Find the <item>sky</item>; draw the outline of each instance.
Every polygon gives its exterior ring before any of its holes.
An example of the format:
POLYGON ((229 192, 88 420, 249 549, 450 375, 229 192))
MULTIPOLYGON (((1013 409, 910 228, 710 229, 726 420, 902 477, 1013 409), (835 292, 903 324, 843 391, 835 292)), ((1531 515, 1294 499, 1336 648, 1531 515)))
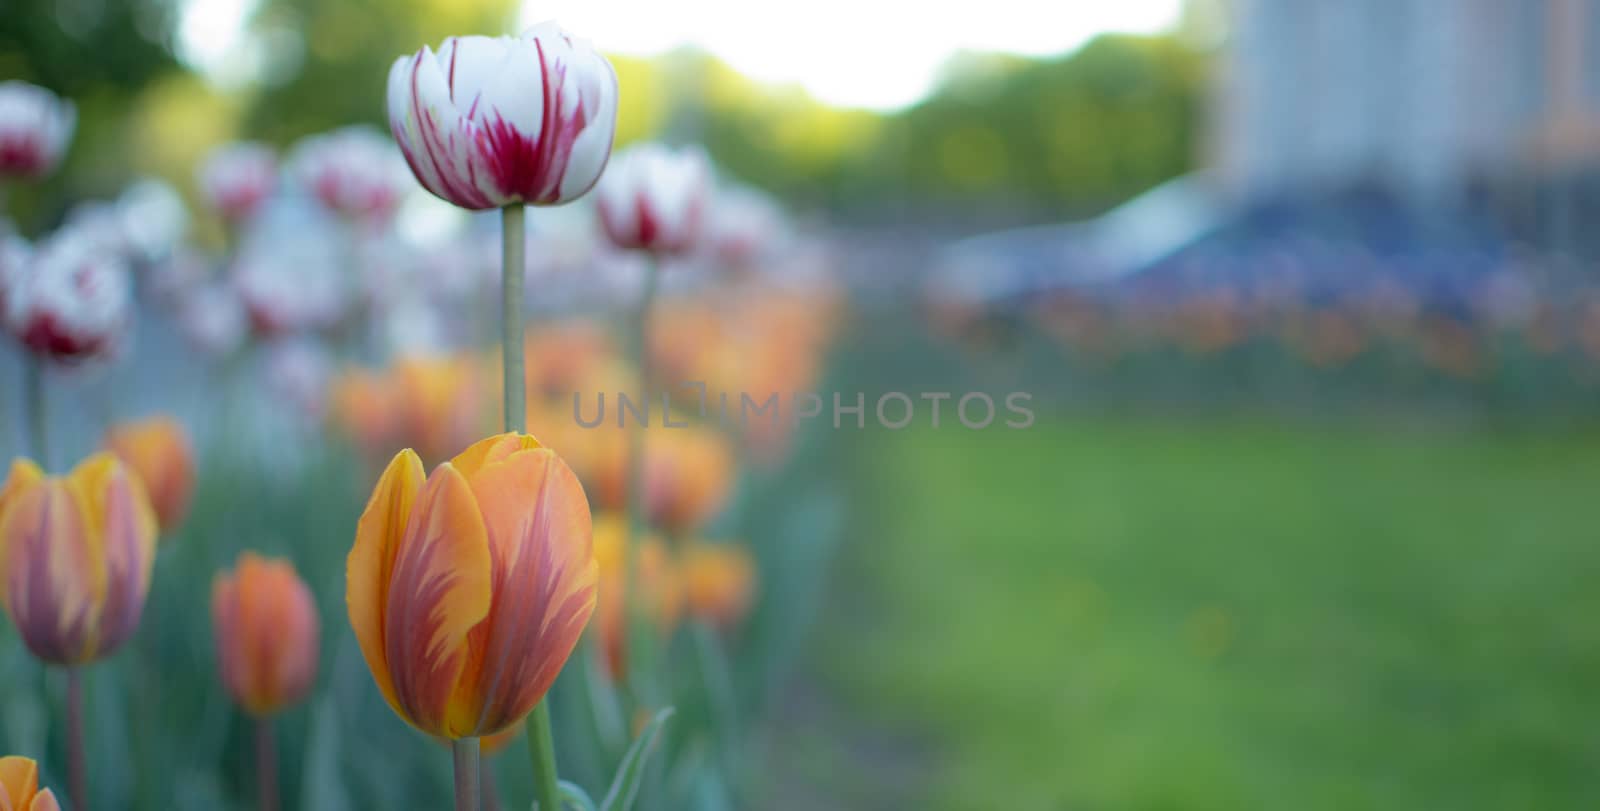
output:
MULTIPOLYGON (((821 101, 835 106, 890 110, 913 104, 932 90, 941 67, 955 53, 966 50, 1049 56, 1072 51, 1099 32, 1152 32, 1167 29, 1178 19, 1183 0, 810 0, 804 3, 765 3, 754 0, 524 0, 518 24, 524 27, 551 18, 610 53, 648 56, 690 44, 711 52, 747 76, 765 82, 799 84, 821 101)), ((184 59, 221 84, 238 84, 256 69, 242 29, 255 0, 189 0, 180 28, 179 45, 184 59)))

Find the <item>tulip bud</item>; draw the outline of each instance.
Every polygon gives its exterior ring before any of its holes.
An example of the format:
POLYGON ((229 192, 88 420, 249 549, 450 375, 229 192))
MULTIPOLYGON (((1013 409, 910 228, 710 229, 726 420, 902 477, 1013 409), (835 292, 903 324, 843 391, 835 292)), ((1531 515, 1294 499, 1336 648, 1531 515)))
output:
POLYGON ((114 426, 107 434, 103 445, 121 460, 139 478, 151 500, 162 533, 167 536, 178 527, 187 515, 195 483, 195 468, 192 447, 183 425, 170 418, 154 418, 145 421, 114 426))
POLYGON ((755 566, 747 549, 741 546, 696 544, 685 552, 680 563, 689 613, 723 630, 736 626, 748 612, 755 594, 756 578, 755 566))
POLYGON ((646 441, 644 464, 644 501, 646 514, 653 525, 673 536, 678 536, 698 529, 714 518, 726 503, 733 476, 733 459, 728 440, 720 433, 708 427, 652 431, 646 441))
POLYGON ((660 635, 665 638, 679 625, 684 605, 684 590, 668 550, 659 537, 652 535, 639 539, 635 562, 637 583, 630 583, 625 569, 625 546, 627 542, 627 520, 619 514, 605 514, 594 522, 594 547, 601 587, 595 622, 606 669, 614 681, 620 681, 626 676, 628 643, 627 612, 628 593, 633 592, 640 607, 660 635))
POLYGON ((38 786, 39 772, 37 763, 33 759, 17 756, 0 757, 0 811, 61 811, 58 802, 50 789, 40 790, 38 786))
POLYGON ((291 173, 330 210, 367 222, 385 222, 394 212, 405 189, 405 170, 393 145, 377 131, 363 126, 352 126, 303 139, 295 148, 291 160, 291 173))
POLYGON ((110 453, 91 456, 65 477, 48 477, 30 461, 17 460, 0 492, 0 600, 27 647, 40 659, 50 664, 77 665, 95 661, 115 651, 132 633, 140 620, 149 586, 157 528, 155 514, 138 479, 110 453))
POLYGON ((251 715, 268 716, 299 702, 313 687, 319 660, 319 622, 312 593, 288 561, 268 559, 247 551, 240 556, 236 570, 217 574, 212 588, 212 615, 221 680, 231 697, 251 715))
POLYGON ((47 89, 23 82, 14 80, 0 83, 0 179, 38 179, 56 167, 75 128, 76 112, 72 102, 61 99, 47 89))
POLYGON ((703 151, 693 147, 674 150, 658 144, 645 143, 635 145, 619 153, 596 191, 597 208, 602 230, 616 247, 626 250, 642 250, 664 256, 686 254, 695 248, 700 237, 710 190, 710 168, 703 151))
POLYGON ((212 151, 198 170, 198 181, 201 192, 207 201, 226 221, 237 222, 249 219, 275 190, 277 182, 277 160, 271 148, 263 144, 251 142, 241 142, 224 145, 212 151))
POLYGON ((588 505, 581 486, 563 461, 529 435, 501 434, 476 443, 425 478, 420 458, 409 449, 398 454, 383 474, 361 518, 347 564, 347 603, 350 620, 374 680, 396 713, 425 733, 451 739, 488 736, 522 720, 547 693, 595 609, 597 577, 588 505))
POLYGON ((8 327, 24 345, 38 354, 64 361, 81 361, 111 356, 117 351, 131 319, 130 279, 127 267, 116 254, 102 246, 93 236, 70 226, 54 234, 38 249, 22 279, 10 289, 6 297, 8 327))
POLYGON ((393 63, 388 82, 388 111, 391 130, 418 181, 434 195, 463 208, 481 210, 514 204, 551 205, 569 202, 591 190, 604 169, 612 147, 617 107, 617 81, 610 63, 585 40, 575 39, 553 22, 539 24, 517 37, 450 37, 442 43, 437 53, 426 47, 393 63))

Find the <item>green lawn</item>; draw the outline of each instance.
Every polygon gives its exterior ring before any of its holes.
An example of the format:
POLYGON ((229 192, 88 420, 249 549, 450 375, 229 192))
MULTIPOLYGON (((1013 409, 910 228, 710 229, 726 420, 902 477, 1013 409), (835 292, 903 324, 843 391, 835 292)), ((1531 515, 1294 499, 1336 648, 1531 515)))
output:
POLYGON ((940 809, 1552 809, 1600 807, 1600 433, 1493 435, 1460 431, 1271 426, 1250 422, 1083 419, 1022 430, 877 432, 858 446, 858 530, 847 539, 843 577, 822 631, 822 678, 863 728, 892 730, 927 759, 916 806, 940 809))

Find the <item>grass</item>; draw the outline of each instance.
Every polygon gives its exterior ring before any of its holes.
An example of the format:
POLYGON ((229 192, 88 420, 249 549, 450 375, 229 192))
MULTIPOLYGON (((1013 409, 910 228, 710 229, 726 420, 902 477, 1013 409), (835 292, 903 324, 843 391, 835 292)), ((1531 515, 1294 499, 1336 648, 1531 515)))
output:
POLYGON ((1244 421, 1184 424, 1126 418, 1045 422, 1028 431, 913 430, 872 435, 856 458, 864 527, 848 540, 847 572, 824 628, 823 675, 863 725, 901 731, 932 752, 915 805, 940 809, 1238 809, 1593 808, 1600 798, 1600 433, 1544 435, 1294 427, 1244 421))

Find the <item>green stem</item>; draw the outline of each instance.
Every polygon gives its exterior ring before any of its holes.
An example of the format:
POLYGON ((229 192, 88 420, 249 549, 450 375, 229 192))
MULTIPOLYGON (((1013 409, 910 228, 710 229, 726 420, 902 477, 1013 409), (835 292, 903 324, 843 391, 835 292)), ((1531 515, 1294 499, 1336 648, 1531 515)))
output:
POLYGON ((478 737, 456 739, 452 743, 454 766, 455 811, 480 811, 480 743, 478 737))
POLYGON ((524 229, 525 209, 520 203, 503 208, 502 325, 503 373, 504 387, 504 426, 506 431, 524 432, 526 419, 526 384, 524 368, 523 318, 526 238, 524 229))
POLYGON ((649 352, 649 334, 651 314, 658 284, 659 270, 654 258, 646 254, 644 261, 644 280, 630 337, 630 360, 637 371, 644 417, 630 426, 628 440, 628 482, 626 492, 627 530, 623 564, 626 610, 631 626, 641 612, 635 588, 625 588, 636 579, 636 550, 645 534, 644 489, 645 423, 649 420, 651 360, 649 352))
POLYGON ((256 778, 258 791, 259 811, 278 811, 279 805, 278 795, 277 750, 271 717, 256 718, 256 778))
POLYGON ((67 674, 66 717, 69 775, 69 791, 74 811, 88 811, 87 769, 83 733, 83 690, 81 672, 79 667, 68 667, 67 674))
POLYGON ((24 359, 24 391, 25 407, 27 411, 29 452, 36 462, 48 472, 50 468, 47 423, 47 407, 44 374, 45 361, 33 352, 26 352, 24 359))
MULTIPOLYGON (((503 209, 502 334, 504 400, 504 426, 506 431, 523 432, 526 420, 523 328, 523 288, 525 272, 525 211, 522 205, 514 204, 503 209)), ((536 800, 541 811, 559 811, 559 782, 547 699, 541 699, 527 718, 526 727, 532 761, 536 800)))

